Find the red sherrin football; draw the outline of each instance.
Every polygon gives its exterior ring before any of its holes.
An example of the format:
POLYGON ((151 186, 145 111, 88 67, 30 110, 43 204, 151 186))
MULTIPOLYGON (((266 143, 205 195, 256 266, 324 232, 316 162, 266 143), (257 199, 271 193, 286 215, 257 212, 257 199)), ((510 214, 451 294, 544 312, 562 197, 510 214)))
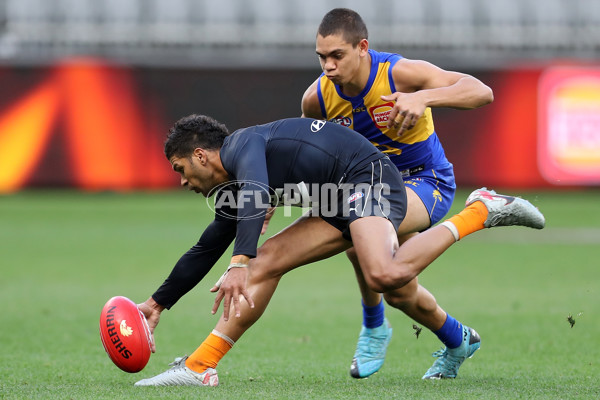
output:
POLYGON ((102 343, 106 352, 115 365, 124 371, 132 373, 141 371, 148 363, 151 353, 150 347, 152 338, 145 316, 139 310, 134 302, 124 296, 117 296, 110 299, 104 306, 101 313, 99 326, 102 343))

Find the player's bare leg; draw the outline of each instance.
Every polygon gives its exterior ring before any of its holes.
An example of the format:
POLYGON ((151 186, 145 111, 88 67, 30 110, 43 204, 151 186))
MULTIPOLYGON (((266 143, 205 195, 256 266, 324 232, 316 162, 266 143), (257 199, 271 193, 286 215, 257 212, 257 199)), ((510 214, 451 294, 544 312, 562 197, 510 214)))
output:
MULTIPOLYGON (((370 289, 364 278, 355 250, 351 248, 345 252, 353 265, 363 300, 363 322, 350 370, 350 375, 355 378, 365 378, 377 372, 382 366, 384 362, 387 348, 391 339, 392 333, 391 325, 384 316, 382 295, 370 289)), ((446 312, 438 306, 433 295, 420 285, 416 278, 403 287, 384 294, 386 302, 392 306, 402 311, 418 323, 425 326, 433 331, 440 329, 446 320, 446 312)), ((427 209, 420 198, 411 187, 407 186, 407 214, 398 231, 398 239, 401 244, 419 232, 427 229, 430 225, 430 218, 427 209)))
POLYGON ((382 293, 405 286, 455 242, 468 235, 485 228, 515 225, 541 229, 545 226, 545 219, 538 209, 526 200, 516 197, 497 194, 493 191, 483 188, 475 191, 468 197, 465 209, 441 224, 410 238, 399 248, 398 240, 391 222, 384 218, 371 216, 358 219, 349 224, 354 246, 366 281, 372 290, 382 293))
MULTIPOLYGON (((219 361, 248 328, 260 318, 274 292, 281 277, 287 272, 299 266, 326 258, 350 247, 350 243, 343 239, 340 232, 320 218, 304 217, 295 223, 270 239, 259 249, 258 256, 251 262, 248 290, 254 300, 255 307, 251 309, 245 301, 239 302, 242 308, 240 317, 230 317, 227 321, 221 317, 214 331, 186 361, 186 367, 199 373, 216 366, 219 361)), ((382 222, 388 225, 373 226, 376 230, 387 233, 389 237, 385 240, 388 258, 398 250, 398 242, 392 226, 387 220, 377 217, 367 217, 354 222, 351 226, 360 220, 382 222)), ((374 280, 369 277, 366 281, 373 285, 374 280)))
POLYGON ((392 336, 392 329, 391 325, 385 316, 382 295, 370 289, 362 273, 354 248, 350 248, 346 253, 348 257, 353 264, 362 298, 363 322, 362 322, 358 340, 350 368, 350 375, 356 379, 365 378, 377 372, 382 366, 385 360, 386 352, 392 336))
POLYGON ((355 272, 363 304, 368 307, 374 307, 380 304, 382 300, 382 294, 371 290, 365 280, 356 255, 354 248, 349 248, 346 252, 347 257, 353 265, 355 272))
MULTIPOLYGON (((430 225, 430 219, 426 208, 420 198, 410 187, 406 187, 407 201, 407 213, 398 230, 398 237, 400 245, 415 233, 427 229, 430 225)), ((370 289, 363 276, 354 248, 350 248, 345 252, 351 262, 355 270, 359 287, 364 304, 370 307, 375 306, 381 302, 382 298, 381 294, 370 289)))
POLYGON ((382 293, 399 288, 407 284, 412 280, 456 241, 450 230, 443 226, 438 226, 411 238, 404 243, 401 250, 392 223, 386 219, 372 216, 358 219, 350 224, 350 229, 354 245, 366 282, 373 290, 382 293))
POLYGON ((240 317, 235 317, 233 307, 230 308, 230 315, 227 321, 221 316, 214 330, 190 357, 177 359, 172 368, 157 376, 137 382, 136 386, 184 385, 215 386, 219 384, 215 368, 217 364, 244 332, 258 320, 265 310, 282 276, 287 272, 297 267, 326 258, 339 253, 350 247, 351 243, 343 238, 340 231, 320 218, 304 216, 265 242, 258 250, 257 257, 250 261, 247 290, 254 301, 254 309, 241 297, 240 302, 240 317))
MULTIPOLYGON (((388 220, 378 217, 366 217, 354 221, 350 226, 354 244, 360 263, 363 267, 366 282, 375 290, 379 292, 391 291, 408 284, 424 269, 458 239, 447 226, 437 226, 413 237, 400 246, 392 225, 388 220)), ((349 243, 342 238, 340 232, 319 218, 304 217, 265 243, 250 268, 252 272, 249 287, 254 296, 262 298, 253 310, 243 303, 245 317, 233 318, 234 324, 220 320, 217 327, 220 332, 235 340, 258 319, 264 310, 282 275, 298 266, 325 258, 349 247, 349 243)), ((470 218, 475 220, 472 227, 463 228, 462 236, 484 228, 488 214, 485 205, 480 204, 465 210, 455 217, 471 212, 480 213, 470 218)))
MULTIPOLYGON (((356 220, 349 225, 356 251, 366 281, 373 290, 380 292, 390 291, 408 284, 424 269, 450 246, 464 236, 486 227, 520 225, 541 229, 545 223, 543 215, 527 201, 509 196, 498 195, 484 188, 473 192, 467 201, 467 208, 443 223, 406 241, 400 249, 395 229, 389 221, 380 217, 367 217, 356 220)), ((250 309, 243 300, 244 318, 231 318, 226 324, 223 318, 219 321, 217 334, 211 334, 194 354, 197 358, 192 366, 188 366, 186 360, 180 360, 174 368, 156 377, 138 382, 158 380, 163 376, 162 385, 172 377, 171 384, 180 384, 178 379, 187 374, 195 374, 195 379, 208 376, 208 386, 211 379, 218 384, 218 380, 210 365, 219 361, 237 338, 258 319, 266 307, 280 277, 286 272, 302 264, 319 260, 347 249, 350 244, 342 238, 341 233, 319 218, 304 218, 273 238, 271 250, 267 247, 254 266, 250 286, 258 285, 259 289, 252 288, 250 293, 263 294, 267 299, 258 303, 256 309, 250 309), (278 252, 278 243, 286 247, 284 252, 278 252), (203 369, 203 373, 194 372, 193 367, 203 369)), ((478 335, 472 330, 466 332, 465 352, 457 356, 446 350, 423 378, 452 378, 464 360, 479 347, 478 335)))
MULTIPOLYGON (((390 234, 393 225, 381 217, 367 217, 352 222, 350 228, 354 245, 366 282, 375 291, 387 292, 406 285, 450 246, 464 236, 485 228, 500 226, 520 225, 540 229, 544 227, 545 221, 543 215, 528 201, 511 196, 499 195, 484 188, 475 191, 469 196, 465 209, 440 225, 409 239, 399 249, 390 234), (389 257, 390 245, 394 256, 389 257)), ((451 331, 461 331, 463 338, 454 349, 449 343, 441 354, 435 354, 439 358, 425 375, 423 379, 455 378, 461 363, 479 348, 480 338, 473 329, 461 325, 448 315, 445 323, 436 333, 440 337, 451 331)))
MULTIPOLYGON (((415 321, 433 331, 440 329, 446 320, 446 312, 438 305, 434 296, 426 289, 418 283, 417 277, 401 288, 390 291, 384 293, 384 298, 388 304, 400 310, 415 321)), ((407 215, 401 224, 398 230, 398 238, 400 246, 412 237, 429 228, 430 224, 429 212, 415 191, 412 190, 410 186, 406 186, 407 198, 407 215)))
POLYGON ((201 346, 187 360, 186 365, 194 371, 201 372, 207 368, 214 368, 227 351, 260 317, 266 308, 282 276, 294 268, 332 256, 348 248, 352 244, 341 237, 341 232, 320 218, 304 216, 281 232, 267 240, 258 250, 257 257, 251 260, 249 270, 248 291, 254 301, 254 308, 250 308, 246 301, 241 301, 241 317, 235 317, 231 314, 226 322, 222 315, 213 332, 201 346))

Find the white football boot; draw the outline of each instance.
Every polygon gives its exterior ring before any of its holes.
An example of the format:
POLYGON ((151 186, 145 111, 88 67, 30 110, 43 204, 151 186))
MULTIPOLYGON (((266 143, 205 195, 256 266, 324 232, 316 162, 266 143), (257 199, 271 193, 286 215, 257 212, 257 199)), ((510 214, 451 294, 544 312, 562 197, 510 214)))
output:
POLYGON ((541 229, 545 227, 545 219, 542 213, 528 201, 518 197, 498 194, 494 191, 483 188, 473 191, 467 199, 466 206, 480 200, 486 207, 488 211, 488 216, 484 224, 486 228, 501 226, 510 226, 515 225, 541 229))
POLYGON ((182 357, 176 358, 174 362, 169 364, 172 368, 154 377, 141 380, 135 383, 135 386, 207 386, 216 387, 219 383, 217 372, 215 369, 209 368, 202 373, 198 373, 185 366, 185 361, 188 357, 182 357))

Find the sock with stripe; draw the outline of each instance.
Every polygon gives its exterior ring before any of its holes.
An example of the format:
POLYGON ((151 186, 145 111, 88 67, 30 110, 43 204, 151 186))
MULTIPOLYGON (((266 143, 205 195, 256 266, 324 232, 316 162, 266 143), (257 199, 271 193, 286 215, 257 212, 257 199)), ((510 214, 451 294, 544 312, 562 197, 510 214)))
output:
POLYGON ((233 346, 235 342, 225 335, 224 335, 214 330, 186 361, 185 365, 192 370, 199 373, 203 372, 208 368, 216 368, 218 363, 233 346))
POLYGON ((462 238, 468 235, 484 228, 484 223, 488 215, 488 211, 485 205, 480 201, 476 201, 457 214, 440 224, 447 227, 453 234, 457 241, 462 238))

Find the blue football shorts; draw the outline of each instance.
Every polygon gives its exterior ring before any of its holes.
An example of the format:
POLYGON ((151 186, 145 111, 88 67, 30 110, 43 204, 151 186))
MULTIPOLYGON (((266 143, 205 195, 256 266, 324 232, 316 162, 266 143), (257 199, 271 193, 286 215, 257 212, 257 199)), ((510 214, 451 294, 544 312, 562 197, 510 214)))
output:
POLYGON ((406 188, 412 189, 420 198, 428 211, 432 226, 441 220, 448 212, 452 205, 456 191, 456 187, 452 163, 442 168, 429 169, 419 168, 414 168, 410 170, 401 171, 406 188))

